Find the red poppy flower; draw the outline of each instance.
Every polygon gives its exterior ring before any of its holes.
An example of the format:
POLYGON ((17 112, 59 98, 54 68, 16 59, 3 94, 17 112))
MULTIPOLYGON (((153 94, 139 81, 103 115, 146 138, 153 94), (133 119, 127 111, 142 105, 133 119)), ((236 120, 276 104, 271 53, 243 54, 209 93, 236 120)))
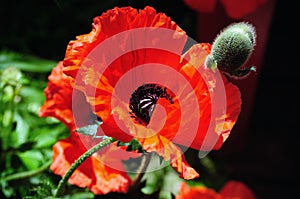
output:
MULTIPOLYGON (((253 12, 257 9, 262 5, 268 1, 266 0, 246 0, 242 1, 236 0, 220 0, 225 9, 226 13, 232 18, 236 18, 237 19, 242 17, 253 12)), ((207 13, 211 12, 215 9, 217 2, 218 4, 217 0, 185 0, 185 3, 193 9, 199 12, 202 12, 207 13)))
MULTIPOLYGON (((39 115, 43 117, 51 116, 60 120, 71 130, 70 137, 59 141, 53 146, 53 161, 50 168, 56 175, 64 176, 71 166, 74 161, 87 150, 87 143, 90 145, 94 145, 95 141, 91 140, 90 137, 83 138, 74 132, 77 126, 83 126, 88 125, 92 112, 89 104, 85 102, 84 95, 79 91, 73 90, 70 84, 70 78, 62 73, 63 62, 59 62, 57 66, 53 69, 49 79, 48 87, 45 89, 46 101, 39 111, 39 115), (72 104, 80 103, 81 110, 81 114, 76 117, 76 125, 73 117, 72 104), (72 94, 74 98, 72 102, 72 94), (84 143, 81 141, 85 139, 84 143)), ((124 152, 114 145, 110 145, 96 153, 88 159, 75 170, 68 182, 81 187, 88 187, 94 194, 105 194, 109 192, 127 192, 127 191, 132 181, 125 171, 122 161, 127 159, 130 157, 138 157, 138 154, 135 155, 124 152)))
POLYGON ((179 199, 187 199, 185 198, 194 199, 256 199, 256 197, 250 188, 243 183, 238 181, 229 181, 222 187, 220 192, 217 192, 213 189, 202 186, 191 186, 193 187, 188 186, 184 181, 180 186, 179 194, 174 198, 179 199))
POLYGON ((130 7, 114 8, 93 19, 92 30, 89 34, 78 36, 68 45, 64 62, 64 73, 73 78, 72 86, 84 93, 94 112, 104 122, 98 129, 98 134, 102 133, 125 142, 135 138, 140 142, 144 150, 157 153, 170 163, 180 174, 184 179, 190 179, 200 176, 185 160, 180 146, 189 147, 200 150, 219 149, 228 136, 239 115, 241 102, 239 89, 228 81, 224 76, 217 71, 204 68, 205 57, 210 53, 211 46, 207 44, 201 44, 195 45, 182 56, 182 52, 187 40, 185 32, 165 14, 156 12, 153 8, 147 6, 141 11, 130 7), (224 97, 217 94, 223 87, 224 97))

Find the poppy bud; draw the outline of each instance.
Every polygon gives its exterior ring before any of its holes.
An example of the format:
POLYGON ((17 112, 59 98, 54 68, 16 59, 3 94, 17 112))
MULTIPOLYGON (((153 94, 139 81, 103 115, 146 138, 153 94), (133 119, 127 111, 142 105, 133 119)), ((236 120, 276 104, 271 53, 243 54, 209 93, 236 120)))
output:
POLYGON ((245 22, 238 22, 240 23, 235 23, 225 28, 216 38, 213 43, 212 48, 211 54, 207 58, 205 63, 207 67, 212 68, 212 69, 216 67, 220 70, 229 74, 235 76, 235 72, 240 74, 241 71, 254 71, 252 70, 247 70, 241 69, 244 65, 250 56, 253 50, 256 43, 256 35, 254 27, 252 25, 245 22))

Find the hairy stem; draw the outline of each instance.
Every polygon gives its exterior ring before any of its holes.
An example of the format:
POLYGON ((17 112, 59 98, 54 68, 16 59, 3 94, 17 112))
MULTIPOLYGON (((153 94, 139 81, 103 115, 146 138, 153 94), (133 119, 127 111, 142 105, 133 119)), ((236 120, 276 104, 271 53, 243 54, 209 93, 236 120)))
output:
POLYGON ((68 171, 60 181, 55 191, 54 196, 54 197, 58 197, 62 190, 64 186, 72 175, 75 170, 88 158, 96 152, 117 140, 115 139, 110 137, 105 139, 104 140, 93 147, 80 156, 71 166, 71 167, 68 171))

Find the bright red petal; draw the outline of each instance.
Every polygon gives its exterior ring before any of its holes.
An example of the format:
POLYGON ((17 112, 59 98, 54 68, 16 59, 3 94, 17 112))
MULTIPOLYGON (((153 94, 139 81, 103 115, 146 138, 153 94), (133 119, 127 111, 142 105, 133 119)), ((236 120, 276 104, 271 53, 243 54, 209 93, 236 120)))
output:
MULTIPOLYGON (((64 61, 65 69, 65 73, 75 78, 77 73, 88 54, 99 44, 104 41, 104 40, 124 31, 129 30, 146 27, 154 27, 165 28, 178 31, 183 32, 169 17, 162 13, 157 13, 152 7, 146 6, 144 9, 139 11, 133 8, 129 7, 124 7, 120 8, 116 7, 102 14, 101 16, 95 17, 92 26, 92 31, 88 34, 77 36, 76 40, 70 41, 67 48, 66 55, 64 61)), ((123 69, 120 65, 118 69, 123 69)), ((113 50, 113 46, 112 48, 106 50, 113 50)))
MULTIPOLYGON (((237 120, 241 109, 241 101, 240 92, 238 88, 227 80, 220 72, 205 68, 204 63, 207 56, 210 52, 210 44, 199 44, 192 47, 184 56, 185 62, 183 59, 181 72, 192 87, 194 95, 183 95, 185 96, 181 102, 187 105, 182 107, 185 112, 194 114, 184 118, 184 122, 180 125, 186 125, 181 132, 180 130, 173 141, 179 144, 199 150, 204 150, 219 149, 228 137, 230 132, 237 120), (197 126, 197 128, 194 132, 190 131, 188 132, 190 126, 197 126), (188 105, 195 101, 197 101, 197 106, 188 105)), ((184 90, 188 87, 182 89, 184 90)))
POLYGON ((90 106, 86 101, 85 97, 82 92, 72 88, 71 83, 70 85, 71 78, 65 75, 62 70, 63 68, 63 63, 61 60, 57 65, 52 71, 49 77, 48 76, 49 82, 47 87, 45 90, 46 99, 39 111, 39 116, 44 117, 50 116, 55 118, 59 120, 65 124, 69 129, 74 130, 78 127, 85 126, 89 124, 92 114, 92 110, 90 106))
MULTIPOLYGON (((122 160, 129 158, 128 153, 124 154, 120 157, 120 151, 116 151, 116 147, 112 145, 102 149, 96 154, 92 156, 82 163, 75 171, 69 180, 69 183, 76 185, 80 187, 87 187, 95 194, 105 194, 111 192, 121 192, 126 193, 131 183, 131 179, 127 174, 125 169, 122 165, 122 160)), ((53 162, 50 168, 56 175, 64 176, 71 166, 74 161, 82 154, 88 150, 83 144, 80 139, 76 134, 72 133, 70 138, 65 139, 58 142, 54 145, 53 150, 53 162)))
POLYGON ((157 13, 152 7, 147 7, 143 10, 138 11, 130 7, 112 9, 98 17, 94 18, 93 29, 89 34, 78 36, 76 40, 69 43, 64 62, 64 73, 72 77, 71 85, 85 94, 86 100, 91 106, 94 113, 101 117, 103 124, 99 127, 100 134, 104 134, 126 142, 133 137, 139 140, 145 150, 149 152, 156 152, 166 160, 170 160, 170 164, 186 179, 198 177, 198 173, 185 162, 182 152, 174 143, 201 150, 219 149, 228 136, 239 115, 241 102, 239 89, 229 82, 222 74, 204 67, 205 59, 210 52, 211 45, 207 44, 201 44, 193 46, 182 58, 181 55, 186 39, 186 34, 171 19, 162 13, 157 13), (129 100, 133 91, 140 85, 153 81, 163 83, 176 95, 172 104, 163 99, 159 99, 157 105, 164 108, 165 112, 158 114, 157 107, 154 111, 148 127, 136 123, 130 116, 129 100), (172 34, 163 39, 158 35, 149 39, 149 35, 160 29, 171 30, 172 34), (171 52, 157 47, 165 42, 171 45, 171 52), (129 78, 130 82, 121 83, 132 70, 134 75, 129 78), (154 76, 163 77, 161 81, 150 79, 154 76), (185 83, 180 82, 176 75, 177 73, 185 83), (156 28, 149 32, 144 27, 156 28), (129 34, 138 30, 140 34, 129 34), (142 70, 138 72, 139 66, 143 66, 142 70), (169 70, 165 69, 161 66, 167 66, 169 70), (224 94, 218 94, 220 89, 224 94), (174 72, 174 78, 170 72, 174 72))
POLYGON ((45 102, 39 111, 39 116, 44 117, 50 116, 56 118, 61 121, 70 129, 72 129, 74 125, 73 120, 71 108, 72 104, 71 99, 72 101, 72 88, 70 84, 71 78, 67 76, 62 73, 63 63, 61 60, 57 65, 52 71, 49 77, 48 76, 49 81, 48 85, 44 92, 45 92, 46 100, 45 102))
MULTIPOLYGON (((179 173, 181 178, 188 179, 193 179, 199 177, 199 175, 186 161, 184 157, 183 153, 180 148, 173 143, 167 138, 159 134, 155 130, 150 127, 146 127, 142 125, 135 123, 132 118, 128 117, 128 111, 126 111, 126 103, 121 104, 113 110, 115 117, 116 122, 120 128, 125 129, 130 129, 130 134, 138 140, 142 146, 145 151, 150 152, 156 152, 159 156, 163 157, 165 161, 170 161, 170 165, 179 173)), ((157 116, 155 115, 157 110, 154 110, 153 117, 157 116)), ((158 125, 153 127, 158 128, 158 125)), ((160 118, 155 118, 158 120, 160 118)))
MULTIPOLYGON (((163 13, 157 13, 152 7, 146 7, 138 12, 137 10, 130 7, 116 8, 110 10, 98 17, 94 18, 93 29, 90 33, 86 35, 78 36, 76 40, 69 43, 64 62, 65 67, 64 72, 68 75, 74 78, 71 84, 86 94, 87 100, 93 108, 93 110, 104 122, 102 130, 112 128, 113 133, 107 131, 107 135, 127 142, 130 138, 121 131, 117 133, 114 124, 110 125, 112 116, 111 113, 112 96, 117 82, 122 78, 125 73, 136 67, 144 64, 153 63, 165 64, 174 67, 178 67, 180 56, 174 56, 175 53, 180 54, 185 44, 186 40, 185 32, 163 13), (158 28, 161 30, 169 30, 170 36, 164 36, 162 39, 160 34, 154 37, 157 32, 147 29, 141 29, 145 27, 158 28), (171 53, 160 49, 159 46, 165 47, 163 44, 167 45, 174 53, 171 53), (133 33, 127 30, 141 31, 136 33, 133 33), (107 45, 106 42, 110 45, 102 49, 103 45, 107 45), (124 34, 121 36, 112 37, 118 34, 124 34), (145 45, 145 49, 140 47, 145 45)), ((135 75, 137 76, 133 78, 141 78, 148 73, 135 75)), ((128 90, 131 85, 127 83, 124 90, 128 90)))
POLYGON ((199 175, 186 161, 184 157, 183 153, 179 147, 178 147, 169 140, 161 136, 153 136, 143 139, 138 139, 145 150, 149 152, 156 152, 159 156, 163 157, 165 161, 170 161, 170 165, 179 173, 180 173, 180 177, 185 179, 188 180, 193 179, 199 177, 199 175))
MULTIPOLYGON (((45 90, 46 100, 39 112, 40 116, 45 117, 49 116, 54 117, 65 123, 67 127, 71 130, 71 137, 57 142, 53 147, 53 161, 50 168, 56 175, 64 176, 71 166, 73 162, 89 148, 95 144, 96 140, 93 141, 91 137, 82 135, 82 138, 76 133, 72 132, 78 127, 89 125, 90 119, 94 119, 91 107, 87 102, 83 93, 72 88, 70 84, 70 77, 66 76, 62 71, 62 62, 61 62, 53 69, 49 78, 49 82, 48 86, 45 90)), ((86 160, 74 173, 69 180, 70 183, 81 187, 87 187, 96 194, 105 194, 109 192, 127 192, 129 185, 130 187, 131 180, 125 171, 122 161, 130 157, 134 158, 139 157, 139 154, 132 154, 113 145, 103 149, 95 155, 86 160)))
MULTIPOLYGON (((184 182, 183 182, 180 187, 179 193, 180 194, 176 195, 175 199, 226 199, 223 197, 212 189, 207 188, 202 186, 190 187, 184 182)), ((227 199, 229 199, 228 197, 227 199)))

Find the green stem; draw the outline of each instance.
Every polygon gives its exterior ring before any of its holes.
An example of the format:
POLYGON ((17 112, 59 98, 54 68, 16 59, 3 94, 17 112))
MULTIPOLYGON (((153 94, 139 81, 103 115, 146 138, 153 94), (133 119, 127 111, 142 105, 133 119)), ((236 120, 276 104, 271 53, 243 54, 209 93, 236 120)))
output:
POLYGON ((142 159, 140 167, 139 167, 136 175, 132 182, 132 184, 130 188, 129 192, 134 192, 139 186, 141 182, 141 180, 151 159, 151 155, 149 154, 144 154, 143 159, 142 159))
POLYGON ((72 175, 75 170, 88 158, 96 152, 117 140, 115 139, 110 137, 105 139, 104 140, 93 147, 80 156, 71 166, 71 167, 68 171, 60 181, 55 191, 54 196, 54 197, 58 197, 62 190, 64 186, 72 175))
POLYGON ((216 166, 213 160, 212 160, 208 155, 200 159, 201 164, 207 169, 210 174, 215 175, 217 174, 217 171, 216 166))
POLYGON ((7 176, 0 180, 3 181, 7 181, 18 180, 31 177, 41 173, 48 169, 52 161, 53 160, 49 161, 41 167, 35 170, 22 172, 14 174, 7 176))

